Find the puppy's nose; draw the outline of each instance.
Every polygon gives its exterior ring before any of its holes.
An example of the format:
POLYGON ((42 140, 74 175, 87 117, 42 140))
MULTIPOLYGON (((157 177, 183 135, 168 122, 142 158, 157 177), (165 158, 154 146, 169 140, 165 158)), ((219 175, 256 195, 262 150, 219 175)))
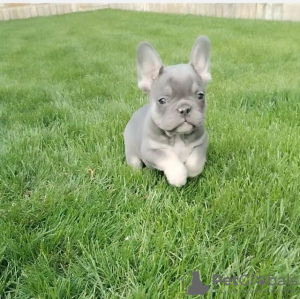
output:
POLYGON ((183 115, 187 115, 191 110, 191 109, 192 108, 187 105, 183 105, 185 106, 180 106, 182 107, 178 108, 179 113, 183 115))

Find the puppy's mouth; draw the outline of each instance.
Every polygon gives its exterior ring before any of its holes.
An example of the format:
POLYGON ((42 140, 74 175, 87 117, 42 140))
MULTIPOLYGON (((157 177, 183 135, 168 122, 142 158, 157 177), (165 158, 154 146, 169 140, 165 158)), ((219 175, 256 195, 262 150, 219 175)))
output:
POLYGON ((190 134, 195 128, 195 126, 187 121, 188 120, 184 120, 182 123, 173 130, 171 130, 175 133, 184 134, 190 134))

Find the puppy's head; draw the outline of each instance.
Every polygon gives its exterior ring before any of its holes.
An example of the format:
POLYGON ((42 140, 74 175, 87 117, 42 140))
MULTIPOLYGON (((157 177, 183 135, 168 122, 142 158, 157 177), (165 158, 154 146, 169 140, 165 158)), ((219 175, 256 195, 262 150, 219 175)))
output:
POLYGON ((203 126, 205 117, 205 94, 206 84, 211 80, 210 69, 210 40, 205 36, 199 36, 196 41, 192 49, 189 63, 170 66, 164 66, 160 57, 151 45, 144 42, 139 44, 137 52, 138 76, 138 84, 139 88, 147 93, 150 99, 151 117, 158 127, 168 133, 176 133, 189 134, 198 127, 203 126))

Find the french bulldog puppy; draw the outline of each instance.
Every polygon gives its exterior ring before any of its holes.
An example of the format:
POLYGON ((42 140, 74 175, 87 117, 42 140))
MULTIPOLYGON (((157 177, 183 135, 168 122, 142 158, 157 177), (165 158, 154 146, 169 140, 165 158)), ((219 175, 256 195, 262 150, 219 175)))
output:
POLYGON ((208 143, 208 137, 204 126, 206 105, 205 98, 206 85, 211 80, 210 69, 210 40, 205 36, 199 36, 192 49, 189 63, 169 66, 164 66, 159 55, 149 43, 143 42, 138 45, 137 53, 138 87, 149 95, 149 103, 135 112, 125 128, 124 136, 126 159, 127 163, 134 168, 142 168, 143 165, 163 171, 169 183, 178 187, 185 185, 188 177, 194 177, 200 174, 204 168, 208 143))

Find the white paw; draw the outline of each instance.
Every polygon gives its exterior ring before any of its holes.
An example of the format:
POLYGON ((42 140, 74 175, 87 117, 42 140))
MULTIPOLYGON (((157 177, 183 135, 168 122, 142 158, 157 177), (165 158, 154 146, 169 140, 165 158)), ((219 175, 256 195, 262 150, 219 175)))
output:
POLYGON ((141 169, 143 165, 142 161, 137 157, 132 157, 128 162, 129 166, 130 164, 132 168, 135 169, 141 169))
POLYGON ((188 172, 188 177, 195 177, 202 173, 202 172, 204 168, 204 164, 200 164, 202 165, 193 166, 187 165, 186 164, 188 172))
POLYGON ((184 165, 183 164, 179 164, 169 168, 164 171, 165 174, 169 183, 177 187, 180 187, 186 184, 187 178, 187 171, 184 165))
POLYGON ((195 177, 197 176, 203 171, 204 167, 206 161, 205 156, 201 158, 197 155, 194 154, 189 157, 185 164, 186 167, 188 172, 188 177, 195 177))

